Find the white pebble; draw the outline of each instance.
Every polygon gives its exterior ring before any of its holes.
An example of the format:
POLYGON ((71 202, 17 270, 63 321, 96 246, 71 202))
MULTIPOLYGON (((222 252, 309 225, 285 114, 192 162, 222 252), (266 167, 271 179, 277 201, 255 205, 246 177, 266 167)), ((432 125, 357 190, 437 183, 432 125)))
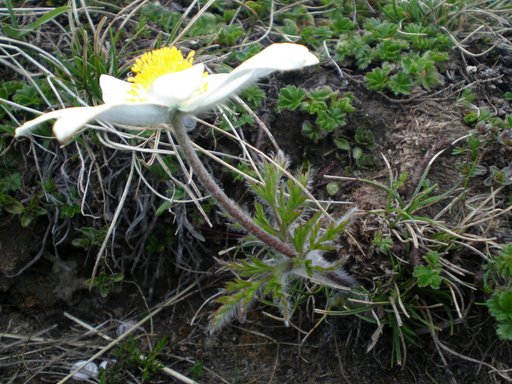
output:
MULTIPOLYGON (((73 379, 79 381, 85 381, 97 377, 99 372, 98 367, 95 363, 89 362, 82 368, 72 376, 73 379)), ((86 360, 82 360, 75 363, 71 368, 71 373, 77 369, 86 363, 86 360)))

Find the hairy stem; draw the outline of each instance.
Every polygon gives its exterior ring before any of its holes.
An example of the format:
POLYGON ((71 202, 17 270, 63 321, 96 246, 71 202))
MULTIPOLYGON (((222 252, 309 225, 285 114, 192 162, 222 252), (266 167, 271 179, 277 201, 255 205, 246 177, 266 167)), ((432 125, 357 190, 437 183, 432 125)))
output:
POLYGON ((283 255, 290 257, 296 256, 296 253, 292 247, 266 232, 252 220, 252 218, 247 214, 232 200, 223 191, 217 184, 203 165, 196 153, 193 147, 190 139, 182 123, 182 115, 178 112, 171 117, 172 125, 174 129, 174 135, 187 161, 203 185, 210 193, 219 205, 224 209, 226 213, 257 238, 283 255))

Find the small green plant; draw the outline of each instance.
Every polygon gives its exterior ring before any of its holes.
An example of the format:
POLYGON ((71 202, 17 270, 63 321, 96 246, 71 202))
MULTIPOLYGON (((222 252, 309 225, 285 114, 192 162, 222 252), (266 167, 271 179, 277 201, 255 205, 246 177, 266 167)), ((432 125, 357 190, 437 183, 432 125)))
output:
POLYGON ((121 384, 127 382, 127 380, 136 377, 138 382, 145 383, 149 383, 153 382, 155 376, 163 366, 158 359, 160 355, 169 342, 167 337, 160 338, 155 344, 151 350, 141 349, 139 341, 131 335, 129 338, 114 349, 113 354, 115 358, 115 363, 100 372, 100 383, 111 384, 121 384))
POLYGON ((120 273, 114 274, 106 274, 105 272, 101 272, 101 273, 91 279, 87 280, 86 283, 89 286, 98 288, 102 297, 107 297, 110 292, 114 287, 118 283, 122 282, 124 279, 124 275, 120 273))
POLYGON ((430 251, 423 257, 426 263, 426 265, 415 266, 413 275, 417 278, 418 286, 421 287, 426 287, 428 286, 437 291, 440 287, 442 279, 440 274, 442 269, 440 262, 440 256, 438 252, 434 251, 430 251))
POLYGON ((337 148, 348 153, 354 160, 358 167, 366 167, 374 164, 374 157, 368 153, 376 148, 373 133, 366 129, 360 127, 356 128, 353 138, 346 136, 346 132, 341 130, 346 124, 346 115, 355 111, 352 104, 354 96, 350 93, 346 93, 342 96, 338 91, 333 91, 329 86, 321 87, 308 91, 303 88, 291 85, 281 89, 278 95, 277 106, 278 111, 288 110, 292 111, 299 110, 307 114, 315 121, 305 120, 302 126, 302 133, 312 141, 316 142, 329 137, 337 148))
POLYGON ((78 238, 72 240, 72 245, 79 248, 88 249, 92 247, 99 246, 103 243, 105 237, 108 229, 105 227, 99 229, 92 227, 83 227, 78 229, 82 236, 78 238))
POLYGON ((278 96, 277 105, 277 110, 281 111, 285 109, 292 111, 298 109, 308 114, 315 119, 314 123, 306 122, 303 126, 303 134, 312 140, 316 142, 324 138, 329 134, 346 125, 346 115, 355 110, 352 104, 353 98, 352 93, 345 93, 342 97, 338 91, 334 91, 328 86, 317 88, 309 91, 295 86, 288 86, 281 89, 278 96))
POLYGON ((497 334, 501 339, 506 340, 512 340, 512 289, 508 289, 510 290, 493 294, 489 300, 487 301, 487 305, 491 314, 496 320, 498 324, 497 330, 497 334))
POLYGON ((218 330, 235 317, 242 321, 257 300, 278 308, 286 324, 290 319, 301 295, 303 282, 309 280, 330 288, 350 287, 357 283, 342 269, 341 262, 329 262, 322 257, 324 253, 334 249, 336 240, 343 232, 350 221, 352 210, 336 221, 327 219, 321 211, 315 212, 307 201, 308 196, 305 192, 310 176, 308 170, 297 175, 297 180, 285 180, 283 168, 287 166, 287 161, 281 154, 275 160, 278 166, 264 161, 259 169, 265 183, 249 185, 257 198, 254 208, 254 221, 269 234, 292 246, 296 253, 296 257, 286 257, 270 249, 250 234, 242 242, 244 247, 255 247, 264 248, 258 254, 239 261, 226 263, 226 267, 234 272, 238 277, 226 284, 225 295, 215 300, 221 305, 212 315, 210 327, 211 332, 218 330))

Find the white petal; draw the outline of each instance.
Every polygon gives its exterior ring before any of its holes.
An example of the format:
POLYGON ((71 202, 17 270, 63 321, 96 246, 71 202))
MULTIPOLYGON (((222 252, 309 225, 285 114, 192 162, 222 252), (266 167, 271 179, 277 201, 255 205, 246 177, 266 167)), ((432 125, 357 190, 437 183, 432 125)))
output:
POLYGON ((107 121, 112 123, 116 123, 137 126, 142 126, 160 124, 165 123, 169 121, 169 109, 165 106, 147 103, 125 103, 127 104, 109 105, 107 109, 94 119, 107 121))
POLYGON ((232 96, 245 87, 256 81, 260 78, 276 71, 282 71, 295 70, 319 63, 318 58, 314 55, 304 46, 296 44, 286 43, 273 44, 240 65, 227 75, 209 75, 205 80, 208 84, 207 91, 193 96, 182 104, 179 109, 184 112, 196 112, 210 108, 222 102, 232 96))
POLYGON ((43 123, 49 120, 58 118, 62 116, 64 110, 55 110, 57 111, 52 111, 48 113, 43 114, 40 116, 32 120, 26 122, 15 130, 15 137, 20 137, 29 136, 34 128, 43 123))
POLYGON ((99 81, 102 92, 102 96, 104 103, 118 104, 127 102, 128 97, 128 91, 132 88, 132 83, 127 82, 108 75, 101 75, 99 81))
POLYGON ((256 70, 260 72, 267 71, 269 73, 277 70, 281 71, 296 70, 300 69, 304 67, 314 65, 319 63, 318 58, 313 54, 303 45, 290 43, 276 43, 269 46, 240 65, 233 72, 249 70, 256 70))
POLYGON ((53 127, 53 133, 59 142, 64 143, 68 142, 75 134, 79 132, 82 127, 90 121, 97 118, 107 111, 110 107, 110 105, 103 104, 103 105, 92 107, 74 107, 61 110, 59 115, 53 127))
POLYGON ((180 105, 179 110, 183 112, 196 113, 213 107, 221 103, 227 99, 235 95, 245 87, 255 81, 252 76, 254 72, 249 70, 247 71, 241 71, 236 73, 232 72, 228 74, 220 74, 208 75, 205 80, 206 84, 206 91, 201 93, 197 93, 180 105))
POLYGON ((159 124, 167 122, 169 117, 169 112, 168 108, 160 105, 148 104, 127 103, 125 104, 107 104, 91 107, 74 107, 50 112, 42 115, 37 118, 27 122, 15 130, 15 136, 17 137, 30 135, 32 129, 44 122, 53 119, 57 119, 53 127, 54 136, 61 142, 66 142, 81 129, 84 125, 93 120, 104 120, 113 123, 141 126, 159 124))
POLYGON ((149 102, 156 104, 165 105, 172 108, 180 104, 182 101, 187 99, 195 93, 200 87, 203 82, 204 64, 197 64, 188 69, 163 75, 156 79, 149 90, 149 102))
POLYGON ((62 113, 54 124, 53 130, 54 134, 59 141, 63 143, 68 141, 86 124, 92 120, 103 120, 108 122, 139 126, 159 124, 167 122, 169 117, 169 110, 163 106, 151 104, 147 104, 128 103, 114 105, 110 104, 106 104, 94 107, 89 107, 69 108, 61 111, 62 113))

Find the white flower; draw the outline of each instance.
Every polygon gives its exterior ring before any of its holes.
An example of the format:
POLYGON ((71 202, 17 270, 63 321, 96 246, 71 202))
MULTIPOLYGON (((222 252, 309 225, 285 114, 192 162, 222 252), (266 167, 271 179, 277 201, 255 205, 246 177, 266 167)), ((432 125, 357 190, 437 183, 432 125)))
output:
POLYGON ((288 43, 277 43, 271 45, 243 63, 228 74, 207 74, 203 64, 192 65, 194 52, 185 57, 174 47, 166 47, 146 53, 136 60, 132 70, 133 76, 126 82, 107 75, 100 76, 100 86, 102 90, 104 104, 91 107, 76 107, 57 110, 44 114, 33 120, 27 122, 16 130, 16 137, 25 136, 36 126, 50 119, 56 119, 53 129, 54 134, 60 142, 67 142, 86 124, 93 120, 98 120, 135 126, 146 126, 169 122, 170 113, 178 111, 193 114, 212 108, 227 99, 246 86, 275 71, 297 70, 318 63, 318 58, 301 45, 288 43))

